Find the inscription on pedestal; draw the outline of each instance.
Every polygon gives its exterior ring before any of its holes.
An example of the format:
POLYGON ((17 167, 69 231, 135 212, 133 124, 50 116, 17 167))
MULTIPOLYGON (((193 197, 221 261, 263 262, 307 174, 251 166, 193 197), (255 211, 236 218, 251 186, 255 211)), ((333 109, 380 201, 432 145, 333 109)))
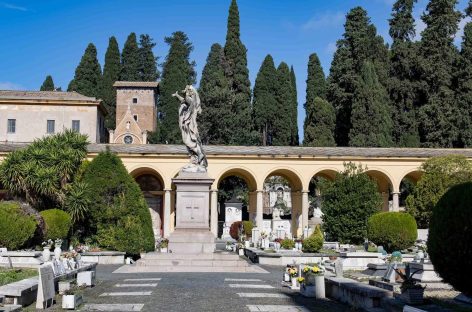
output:
POLYGON ((208 198, 209 197, 190 193, 190 194, 184 192, 178 195, 178 200, 181 201, 179 206, 183 211, 179 214, 177 214, 177 227, 186 227, 195 228, 208 227, 208 213, 205 211, 208 210, 208 198))

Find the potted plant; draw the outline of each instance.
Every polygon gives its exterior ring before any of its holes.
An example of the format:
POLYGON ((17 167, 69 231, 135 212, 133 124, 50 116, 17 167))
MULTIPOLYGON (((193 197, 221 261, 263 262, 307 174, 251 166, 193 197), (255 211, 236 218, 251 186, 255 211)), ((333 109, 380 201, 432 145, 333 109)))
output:
POLYGON ((47 262, 51 260, 51 253, 50 248, 52 247, 53 243, 54 242, 50 239, 42 243, 43 250, 42 254, 44 263, 45 262, 47 262))
POLYGON ((291 279, 291 289, 300 289, 300 286, 297 279, 298 275, 298 272, 297 268, 293 267, 289 269, 288 272, 291 279))
POLYGON ((159 241, 159 248, 161 253, 167 253, 168 251, 168 243, 169 243, 168 239, 162 238, 159 241))
POLYGON ((285 282, 291 282, 291 278, 289 274, 289 270, 294 267, 290 265, 287 265, 286 270, 285 268, 283 280, 285 282))
POLYGON ((395 268, 395 270, 400 276, 403 280, 403 281, 400 287, 401 291, 401 297, 406 303, 414 305, 423 303, 424 295, 424 287, 419 282, 419 281, 412 277, 419 272, 423 270, 421 269, 415 270, 412 274, 410 271, 409 265, 407 265, 404 273, 395 268))
POLYGON ((244 256, 244 244, 240 242, 239 244, 238 242, 238 252, 239 256, 244 256))
POLYGON ((76 286, 64 291, 64 293, 62 297, 62 309, 68 309, 73 310, 77 308, 82 302, 81 288, 77 286, 76 286))
POLYGON ((303 270, 303 274, 305 278, 306 290, 307 296, 312 297, 319 299, 325 298, 325 290, 324 269, 320 266, 316 264, 312 266, 306 266, 303 270))

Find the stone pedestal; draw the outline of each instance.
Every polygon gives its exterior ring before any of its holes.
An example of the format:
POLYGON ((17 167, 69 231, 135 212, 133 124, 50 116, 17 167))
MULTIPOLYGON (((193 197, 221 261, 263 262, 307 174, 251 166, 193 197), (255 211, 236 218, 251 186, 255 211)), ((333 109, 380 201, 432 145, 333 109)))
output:
POLYGON ((181 171, 177 177, 172 180, 176 188, 176 227, 174 232, 169 235, 169 250, 173 253, 188 254, 211 253, 215 251, 215 236, 211 233, 209 224, 210 200, 210 187, 215 179, 209 178, 206 172, 191 172, 181 171))

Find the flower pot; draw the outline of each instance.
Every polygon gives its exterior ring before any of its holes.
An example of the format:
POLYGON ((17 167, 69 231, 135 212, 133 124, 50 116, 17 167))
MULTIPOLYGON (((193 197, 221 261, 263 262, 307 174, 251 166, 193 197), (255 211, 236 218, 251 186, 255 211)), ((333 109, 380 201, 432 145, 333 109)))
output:
POLYGON ((313 285, 309 285, 303 284, 300 287, 300 292, 303 296, 311 298, 314 298, 315 296, 315 288, 317 288, 313 285))
POLYGON ((59 260, 61 255, 62 251, 61 247, 56 245, 56 246, 54 250, 54 255, 56 260, 59 260))
POLYGON ((245 248, 250 248, 250 241, 245 241, 245 248))
POLYGON ((315 298, 317 299, 321 299, 325 298, 325 282, 324 275, 315 275, 315 298))
POLYGON ((62 298, 62 308, 65 309, 76 309, 82 302, 82 296, 80 295, 63 295, 62 298))
POLYGON ((43 260, 45 262, 47 262, 51 260, 51 254, 50 247, 46 247, 48 246, 44 247, 42 254, 43 260))
POLYGON ((239 248, 238 250, 239 256, 244 256, 244 248, 239 248))
POLYGON ((297 282, 297 277, 291 277, 291 287, 289 288, 296 290, 300 289, 300 285, 298 281, 297 282))
POLYGON ((163 253, 167 253, 168 252, 168 248, 166 247, 164 248, 160 248, 160 252, 163 253))
POLYGON ((421 304, 423 303, 424 293, 424 289, 422 288, 410 288, 412 289, 408 289, 401 293, 401 297, 406 303, 414 305, 421 304))

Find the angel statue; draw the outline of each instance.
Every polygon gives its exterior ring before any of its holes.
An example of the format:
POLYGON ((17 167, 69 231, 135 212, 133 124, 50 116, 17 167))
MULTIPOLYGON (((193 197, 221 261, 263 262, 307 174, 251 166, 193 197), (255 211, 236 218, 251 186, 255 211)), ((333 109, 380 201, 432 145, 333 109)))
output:
POLYGON ((175 97, 181 102, 179 110, 179 126, 181 130, 182 139, 188 150, 190 157, 191 164, 184 167, 184 171, 206 171, 208 164, 205 153, 202 148, 202 143, 199 134, 197 124, 197 115, 201 113, 201 104, 199 96, 195 88, 191 85, 187 85, 183 91, 184 96, 179 95, 178 91, 171 95, 175 97))

